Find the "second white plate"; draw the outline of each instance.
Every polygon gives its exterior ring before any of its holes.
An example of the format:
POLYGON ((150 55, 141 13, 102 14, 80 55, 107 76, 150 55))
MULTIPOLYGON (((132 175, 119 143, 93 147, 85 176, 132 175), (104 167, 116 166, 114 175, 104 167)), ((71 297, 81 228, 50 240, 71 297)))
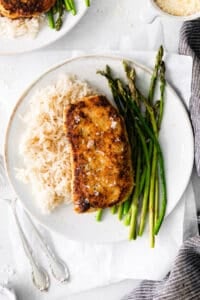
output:
POLYGON ((10 55, 27 52, 42 48, 56 41, 62 37, 66 34, 78 23, 85 13, 88 8, 86 6, 84 0, 76 0, 77 15, 75 17, 70 13, 66 13, 66 15, 62 28, 58 31, 53 30, 49 28, 48 24, 44 24, 38 34, 34 39, 30 38, 26 35, 21 37, 11 39, 0 35, 0 55, 10 55))

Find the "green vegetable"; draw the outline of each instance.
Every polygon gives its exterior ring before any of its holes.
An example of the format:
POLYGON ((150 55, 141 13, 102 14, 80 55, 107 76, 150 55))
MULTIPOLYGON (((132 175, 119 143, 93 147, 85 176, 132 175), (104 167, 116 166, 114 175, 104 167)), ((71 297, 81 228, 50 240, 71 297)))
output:
POLYGON ((85 0, 85 3, 88 8, 90 5, 90 0, 85 0))
POLYGON ((71 4, 69 0, 64 0, 65 7, 67 11, 71 11, 72 7, 71 8, 71 4))
POLYGON ((124 222, 125 227, 126 226, 130 226, 131 218, 131 212, 129 212, 125 217, 124 222))
POLYGON ((131 210, 131 220, 130 225, 129 240, 134 239, 136 239, 137 235, 137 217, 138 213, 139 197, 140 178, 141 168, 141 149, 139 145, 138 150, 137 160, 136 179, 135 188, 132 199, 131 210))
MULTIPOLYGON (((77 13, 76 6, 74 0, 57 0, 53 7, 46 13, 48 21, 48 24, 51 29, 54 29, 58 31, 60 30, 63 24, 64 10, 66 10, 66 12, 70 13, 75 16, 77 13), (54 21, 55 20, 57 21, 54 21)), ((90 5, 90 0, 85 0, 85 4, 88 8, 90 5)))
POLYGON ((71 13, 74 15, 76 15, 77 11, 76 12, 76 7, 74 1, 75 0, 69 0, 70 5, 71 9, 71 13))
POLYGON ((96 221, 99 222, 102 220, 103 209, 98 209, 96 216, 96 221))
POLYGON ((118 219, 121 220, 122 220, 123 216, 123 203, 119 205, 118 210, 118 219))
POLYGON ((132 198, 130 195, 127 200, 124 202, 123 211, 123 215, 127 215, 127 214, 129 211, 131 205, 132 199, 132 198))
POLYGON ((164 51, 162 46, 160 46, 160 47, 157 54, 156 59, 155 65, 151 79, 151 81, 149 91, 148 100, 151 105, 153 102, 155 87, 158 77, 159 70, 162 62, 163 54, 164 51))
POLYGON ((116 214, 118 209, 117 206, 118 205, 115 205, 111 207, 111 212, 112 214, 116 214))
MULTIPOLYGON (((135 185, 131 196, 123 205, 124 225, 130 226, 129 239, 135 239, 138 235, 142 235, 144 231, 147 218, 147 214, 149 218, 150 246, 154 248, 155 240, 155 236, 158 232, 163 221, 166 209, 167 199, 167 194, 165 174, 163 154, 159 142, 158 137, 164 110, 164 97, 166 81, 165 80, 165 65, 163 61, 163 47, 161 46, 158 51, 156 58, 154 70, 151 79, 147 99, 136 86, 136 72, 129 62, 123 62, 125 73, 127 77, 128 84, 124 84, 122 80, 113 78, 111 68, 107 65, 105 71, 99 71, 97 72, 106 78, 113 95, 114 100, 120 113, 124 119, 132 152, 132 158, 133 170, 135 170, 134 179, 135 185), (158 82, 160 82, 160 99, 154 105, 155 89, 158 82)), ((120 205, 117 212, 120 220, 122 217, 122 205, 120 205)))
POLYGON ((53 29, 55 28, 55 24, 53 11, 51 8, 51 10, 47 12, 47 16, 49 27, 53 29))

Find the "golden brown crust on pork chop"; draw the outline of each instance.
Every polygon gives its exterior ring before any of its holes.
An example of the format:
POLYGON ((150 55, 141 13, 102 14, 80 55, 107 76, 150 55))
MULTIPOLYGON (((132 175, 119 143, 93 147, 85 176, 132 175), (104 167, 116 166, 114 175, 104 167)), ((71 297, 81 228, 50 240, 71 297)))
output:
POLYGON ((81 213, 96 210, 99 208, 106 208, 125 201, 132 191, 133 185, 133 174, 131 160, 131 153, 124 122, 117 111, 104 96, 91 96, 80 99, 76 104, 71 104, 66 107, 64 111, 64 128, 72 149, 72 196, 76 213, 81 213))
POLYGON ((0 0, 0 14, 4 16, 12 19, 37 16, 47 11, 55 4, 55 0, 0 0))

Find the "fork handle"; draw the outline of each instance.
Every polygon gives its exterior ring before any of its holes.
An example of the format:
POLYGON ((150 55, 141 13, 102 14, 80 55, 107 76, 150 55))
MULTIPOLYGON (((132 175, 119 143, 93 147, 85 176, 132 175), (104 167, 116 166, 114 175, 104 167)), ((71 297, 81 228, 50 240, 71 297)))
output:
POLYGON ((39 231, 33 222, 28 214, 24 210, 24 212, 26 216, 33 228, 36 234, 38 240, 48 260, 51 271, 54 278, 60 282, 64 282, 68 280, 69 280, 70 274, 69 276, 69 271, 66 264, 54 254, 54 252, 50 246, 49 246, 45 240, 41 235, 39 231))
POLYGON ((20 238, 21 239, 24 250, 25 253, 28 259, 31 266, 32 272, 32 279, 34 284, 40 291, 44 291, 48 290, 49 286, 49 277, 47 273, 43 268, 39 266, 38 262, 36 260, 33 255, 33 252, 27 239, 23 231, 16 212, 16 206, 15 204, 16 200, 14 200, 13 202, 12 200, 11 206, 15 220, 18 230, 20 238))

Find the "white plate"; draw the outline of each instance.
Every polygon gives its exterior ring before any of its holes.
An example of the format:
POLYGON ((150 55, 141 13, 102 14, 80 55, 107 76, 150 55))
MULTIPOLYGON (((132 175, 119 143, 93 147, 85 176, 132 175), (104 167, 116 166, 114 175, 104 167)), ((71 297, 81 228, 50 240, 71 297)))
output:
MULTIPOLYGON (((48 71, 39 78, 30 86, 19 100, 14 110, 9 123, 5 144, 5 157, 7 168, 9 178, 16 192, 24 206, 37 220, 49 228, 58 232, 72 239, 96 242, 113 242, 127 239, 128 233, 128 228, 118 221, 117 217, 107 213, 103 222, 99 223, 95 222, 95 213, 79 215, 73 212, 72 205, 60 207, 50 215, 46 215, 42 214, 36 205, 31 192, 31 187, 22 183, 16 179, 16 175, 15 168, 23 168, 23 159, 18 152, 18 145, 24 130, 24 125, 19 116, 25 114, 29 106, 30 99, 36 90, 56 81, 59 74, 65 73, 70 74, 76 74, 79 78, 87 81, 110 99, 112 98, 107 82, 102 76, 96 74, 96 70, 100 69, 104 69, 107 64, 115 71, 117 76, 124 78, 124 73, 120 57, 87 56, 66 61, 48 71)), ((166 216, 172 211, 181 197, 187 185, 191 174, 193 163, 193 153, 194 149, 193 140, 193 135, 190 122, 186 111, 181 101, 172 89, 167 84, 166 91, 165 109, 160 138, 165 160, 168 200, 166 216)), ((136 71, 140 79, 138 84, 143 92, 147 94, 147 89, 151 74, 149 70, 142 66, 135 64, 136 71)))
POLYGON ((32 51, 46 46, 54 42, 62 37, 72 29, 76 25, 86 12, 87 8, 84 0, 76 0, 77 15, 74 16, 70 13, 66 13, 65 20, 64 20, 62 28, 58 31, 53 30, 49 28, 48 24, 44 24, 38 34, 34 39, 24 36, 17 38, 13 39, 4 37, 5 36, 0 36, 0 55, 8 55, 22 53, 32 51))

